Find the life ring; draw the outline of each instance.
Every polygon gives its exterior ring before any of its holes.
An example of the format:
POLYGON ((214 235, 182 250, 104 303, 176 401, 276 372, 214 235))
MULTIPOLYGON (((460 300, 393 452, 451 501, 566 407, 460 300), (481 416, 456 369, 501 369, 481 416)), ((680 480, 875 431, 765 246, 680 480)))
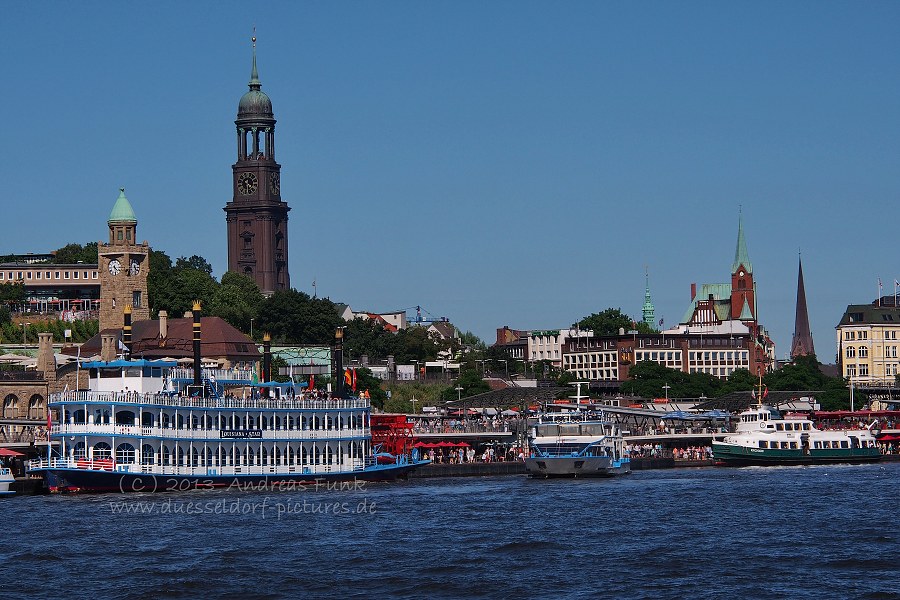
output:
POLYGON ((765 422, 760 422, 760 427, 761 429, 765 429, 765 422))

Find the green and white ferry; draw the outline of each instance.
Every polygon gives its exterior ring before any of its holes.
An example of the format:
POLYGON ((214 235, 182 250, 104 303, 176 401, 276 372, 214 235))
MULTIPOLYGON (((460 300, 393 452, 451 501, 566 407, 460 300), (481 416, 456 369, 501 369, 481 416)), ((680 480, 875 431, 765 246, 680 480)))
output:
POLYGON ((820 430, 807 418, 784 418, 780 412, 773 407, 757 404, 740 413, 736 431, 720 441, 712 441, 712 450, 714 458, 728 465, 742 466, 751 465, 802 465, 836 463, 857 463, 874 462, 883 458, 876 441, 877 420, 864 429, 820 430))

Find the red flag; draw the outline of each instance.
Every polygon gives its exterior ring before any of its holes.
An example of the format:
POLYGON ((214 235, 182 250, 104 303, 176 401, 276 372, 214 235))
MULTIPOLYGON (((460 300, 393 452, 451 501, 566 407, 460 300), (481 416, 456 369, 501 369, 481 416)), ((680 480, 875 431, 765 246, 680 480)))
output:
POLYGON ((352 385, 352 377, 350 369, 345 369, 344 376, 344 378, 345 384, 349 386, 352 385))
POLYGON ((310 389, 314 389, 314 375, 310 375, 308 388, 310 389))
POLYGON ((352 382, 351 387, 354 392, 356 391, 357 387, 357 375, 355 367, 352 371, 352 382))
POLYGON ((766 398, 768 394, 768 389, 766 385, 763 394, 763 398, 766 398))

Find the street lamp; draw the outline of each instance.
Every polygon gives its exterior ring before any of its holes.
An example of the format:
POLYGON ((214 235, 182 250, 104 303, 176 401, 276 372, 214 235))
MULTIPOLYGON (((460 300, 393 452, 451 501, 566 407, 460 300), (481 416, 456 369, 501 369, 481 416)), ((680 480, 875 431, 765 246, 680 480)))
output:
POLYGON ((666 382, 665 384, 663 387, 663 388, 665 392, 665 398, 668 403, 668 392, 671 386, 669 386, 666 382))
POLYGON ((415 365, 414 380, 418 382, 419 376, 419 365, 420 361, 416 360, 413 360, 413 361, 415 365))
POLYGON ((252 340, 253 338, 253 323, 255 319, 251 317, 250 322, 250 336, 252 340))
POLYGON ((458 385, 455 389, 458 393, 458 406, 460 406, 460 410, 462 410, 461 405, 461 392, 464 388, 458 385))
POLYGON ((413 396, 410 401, 412 403, 413 409, 413 414, 417 414, 417 412, 415 406, 418 401, 415 397, 416 396, 413 396))
POLYGON ((25 322, 21 325, 23 325, 23 348, 25 348, 27 344, 27 340, 26 335, 27 327, 31 325, 31 323, 29 322, 25 322))

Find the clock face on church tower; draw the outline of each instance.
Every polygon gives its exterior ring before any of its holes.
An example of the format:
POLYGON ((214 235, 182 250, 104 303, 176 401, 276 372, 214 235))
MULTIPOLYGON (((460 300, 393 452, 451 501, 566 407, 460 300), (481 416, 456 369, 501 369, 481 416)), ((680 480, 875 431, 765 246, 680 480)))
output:
POLYGON ((238 191, 243 195, 251 195, 258 189, 258 177, 253 173, 244 173, 239 176, 237 184, 238 191))

